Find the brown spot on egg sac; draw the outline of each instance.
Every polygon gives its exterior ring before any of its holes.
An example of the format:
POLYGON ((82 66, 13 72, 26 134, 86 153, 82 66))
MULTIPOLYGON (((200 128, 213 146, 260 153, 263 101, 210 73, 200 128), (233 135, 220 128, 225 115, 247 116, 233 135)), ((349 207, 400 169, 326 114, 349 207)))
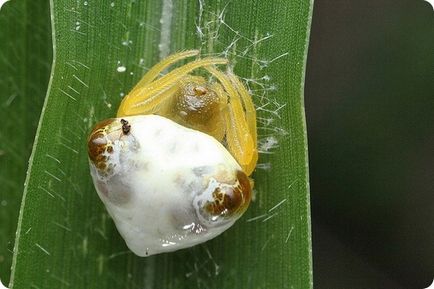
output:
POLYGON ((102 171, 106 170, 108 166, 106 165, 107 159, 107 153, 109 154, 113 153, 112 143, 107 132, 115 119, 108 119, 96 124, 96 125, 89 136, 88 141, 88 154, 90 161, 94 164, 96 168, 102 171))
POLYGON ((237 171, 236 179, 235 183, 231 184, 222 184, 216 188, 212 194, 214 202, 207 202, 205 205, 205 210, 210 214, 214 216, 223 216, 228 217, 234 215, 241 215, 247 209, 251 199, 251 186, 248 178, 245 173, 241 171, 237 171))
POLYGON ((107 139, 105 134, 101 132, 96 132, 92 134, 91 135, 88 141, 88 152, 89 158, 94 164, 98 169, 105 169, 106 165, 105 163, 107 159, 104 155, 104 153, 107 149, 107 139))

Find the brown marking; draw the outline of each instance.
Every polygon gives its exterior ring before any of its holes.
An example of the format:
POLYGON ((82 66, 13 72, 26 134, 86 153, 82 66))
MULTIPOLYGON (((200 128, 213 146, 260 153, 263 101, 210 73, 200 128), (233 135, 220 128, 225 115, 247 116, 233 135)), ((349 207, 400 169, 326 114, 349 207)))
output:
POLYGON ((113 146, 109 145, 108 145, 106 149, 107 152, 109 153, 113 153, 113 146))
POLYGON ((96 130, 94 130, 90 135, 88 139, 88 154, 91 161, 95 163, 96 162, 101 160, 102 155, 106 150, 107 140, 105 132, 100 129, 96 130))
POLYGON ((97 167, 98 169, 103 171, 107 169, 107 165, 105 161, 106 161, 104 158, 104 161, 101 161, 97 163, 97 167))
POLYGON ((214 191, 212 195, 214 200, 213 202, 208 202, 205 206, 205 210, 209 213, 214 216, 218 216, 222 215, 227 216, 231 216, 235 214, 240 215, 245 212, 250 202, 251 198, 251 188, 249 180, 246 174, 241 171, 237 171, 237 179, 232 186, 223 186, 218 188, 214 191))
POLYGON ((107 157, 103 154, 106 152, 113 153, 113 148, 110 140, 108 137, 108 131, 110 127, 114 120, 112 119, 107 119, 96 124, 94 128, 88 138, 88 153, 89 159, 95 164, 96 168, 103 171, 107 169, 107 157))

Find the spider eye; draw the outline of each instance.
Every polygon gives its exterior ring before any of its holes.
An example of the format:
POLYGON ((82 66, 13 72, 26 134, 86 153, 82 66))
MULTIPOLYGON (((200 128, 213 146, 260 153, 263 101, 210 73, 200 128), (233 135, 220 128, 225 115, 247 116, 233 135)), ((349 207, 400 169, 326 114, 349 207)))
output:
POLYGON ((194 92, 196 96, 202 96, 207 94, 208 93, 208 89, 206 87, 198 85, 197 85, 193 87, 193 92, 194 92))

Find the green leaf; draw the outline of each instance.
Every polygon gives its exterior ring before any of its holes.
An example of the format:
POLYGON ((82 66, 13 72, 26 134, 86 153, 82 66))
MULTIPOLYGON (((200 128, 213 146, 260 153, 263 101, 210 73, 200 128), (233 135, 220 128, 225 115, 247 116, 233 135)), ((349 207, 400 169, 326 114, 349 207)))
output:
POLYGON ((24 185, 25 175, 34 137, 47 88, 51 65, 52 51, 49 14, 49 2, 25 0, 14 1, 5 4, 0 11, 0 114, 2 118, 0 132, 0 279, 6 283, 9 279, 13 248, 19 210, 24 185))
POLYGON ((52 13, 55 48, 55 61, 49 90, 36 138, 22 204, 11 279, 11 288, 271 288, 312 288, 312 279, 306 133, 303 106, 303 84, 312 3, 308 0, 246 1, 171 1, 78 1, 52 1, 52 13), (257 107, 261 155, 257 170, 254 174, 256 197, 246 214, 227 232, 205 244, 173 253, 141 258, 134 255, 127 249, 94 190, 89 173, 86 148, 86 136, 96 121, 114 116, 120 100, 152 65, 169 53, 192 48, 201 49, 202 53, 226 56, 235 64, 235 73, 244 78, 252 93, 257 107))

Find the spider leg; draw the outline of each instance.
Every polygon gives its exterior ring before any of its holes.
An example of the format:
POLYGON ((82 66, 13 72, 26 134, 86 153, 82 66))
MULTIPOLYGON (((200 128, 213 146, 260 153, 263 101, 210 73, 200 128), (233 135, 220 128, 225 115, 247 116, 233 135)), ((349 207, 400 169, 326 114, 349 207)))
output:
POLYGON ((215 92, 218 98, 218 102, 220 103, 220 111, 213 116, 213 120, 210 124, 210 130, 207 132, 220 142, 224 140, 226 129, 226 123, 225 109, 226 109, 223 105, 227 104, 228 97, 222 86, 216 82, 211 85, 211 89, 215 92))
POLYGON ((204 83, 205 81, 204 77, 187 75, 180 80, 178 84, 174 85, 168 89, 161 91, 158 95, 161 101, 154 106, 143 107, 145 106, 135 106, 129 107, 128 114, 129 115, 150 114, 158 112, 158 115, 165 116, 169 116, 171 112, 170 109, 171 105, 170 101, 170 97, 174 95, 180 89, 181 83, 191 82, 204 83))
POLYGON ((180 80, 180 82, 185 83, 191 82, 201 84, 205 84, 206 82, 205 78, 201 76, 193 75, 186 75, 185 77, 180 80))
POLYGON ((257 131, 256 116, 256 112, 254 104, 251 97, 248 92, 246 88, 236 75, 232 71, 228 71, 227 75, 232 82, 236 88, 238 92, 241 97, 245 111, 245 115, 248 127, 254 143, 254 147, 253 158, 248 166, 247 171, 252 172, 256 166, 258 158, 257 143, 257 131))
POLYGON ((171 55, 161 61, 157 64, 152 67, 142 78, 135 86, 131 91, 130 93, 134 92, 135 90, 140 88, 151 82, 160 75, 160 73, 176 62, 189 57, 195 56, 199 54, 199 50, 188 50, 171 55))
POLYGON ((242 102, 246 112, 246 118, 249 129, 253 139, 256 143, 257 137, 256 112, 252 99, 247 90, 240 80, 234 75, 232 71, 228 71, 227 75, 231 81, 234 85, 238 92, 241 97, 242 102))
POLYGON ((166 98, 161 96, 169 96, 165 91, 178 84, 180 80, 194 70, 203 67, 218 64, 226 64, 228 60, 220 58, 205 58, 193 61, 173 70, 160 78, 148 84, 131 91, 122 101, 119 107, 117 115, 118 117, 130 115, 132 109, 137 112, 136 108, 140 107, 143 112, 151 110, 162 101, 166 98))
MULTIPOLYGON (((257 157, 256 141, 254 139, 256 133, 252 134, 244 110, 241 100, 242 98, 239 93, 240 87, 233 83, 230 77, 213 67, 210 66, 205 68, 218 79, 229 96, 229 100, 228 109, 226 115, 226 139, 229 150, 234 157, 243 169, 246 174, 250 175, 253 171, 256 165, 257 157)), ((249 121, 250 123, 254 120, 251 119, 252 115, 251 110, 249 113, 249 121)), ((257 125, 251 125, 254 127, 257 125)))
POLYGON ((179 85, 174 85, 169 88, 160 92, 156 95, 158 101, 155 102, 152 106, 138 105, 131 105, 125 104, 124 107, 128 106, 127 110, 121 111, 121 109, 118 110, 118 117, 125 116, 150 114, 154 113, 158 111, 158 114, 164 116, 167 112, 166 106, 165 104, 169 101, 170 97, 174 95, 178 90, 180 88, 179 85))

